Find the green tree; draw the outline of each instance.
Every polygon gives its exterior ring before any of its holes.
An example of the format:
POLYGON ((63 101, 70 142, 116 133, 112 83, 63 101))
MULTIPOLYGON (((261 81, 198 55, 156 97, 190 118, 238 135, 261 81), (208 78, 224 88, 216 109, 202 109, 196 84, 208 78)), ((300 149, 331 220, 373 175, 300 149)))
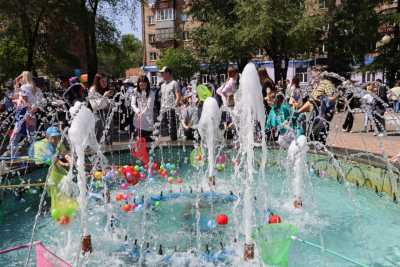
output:
POLYGON ((343 0, 340 5, 336 5, 336 0, 329 0, 328 5, 329 11, 327 20, 329 27, 327 40, 328 64, 328 70, 343 74, 351 71, 351 66, 355 64, 363 65, 364 57, 366 54, 374 51, 376 42, 378 39, 379 16, 375 9, 382 0, 361 0, 357 1, 347 0, 343 0))
POLYGON ((199 63, 195 57, 193 56, 191 52, 182 48, 169 48, 162 52, 160 59, 156 63, 160 69, 165 66, 169 67, 173 70, 175 79, 176 78, 189 80, 199 69, 199 63))
POLYGON ((400 1, 398 1, 396 11, 395 13, 387 14, 381 14, 380 19, 381 24, 386 25, 392 25, 392 34, 385 36, 388 42, 383 42, 379 41, 377 44, 377 49, 378 55, 373 64, 369 67, 372 69, 376 69, 385 71, 387 80, 389 85, 393 86, 396 80, 400 79, 400 18, 400 1))
POLYGON ((78 24, 84 36, 85 50, 86 51, 88 79, 90 84, 98 70, 98 61, 97 52, 99 32, 99 27, 104 26, 104 20, 108 20, 106 14, 114 13, 114 15, 123 13, 127 10, 134 10, 136 7, 136 0, 79 0, 79 17, 78 24))
POLYGON ((235 8, 239 19, 239 38, 248 46, 252 45, 254 50, 258 48, 262 48, 274 63, 275 75, 275 80, 286 79, 288 64, 289 59, 304 55, 309 56, 319 44, 322 31, 322 17, 318 15, 311 15, 307 13, 304 0, 294 0, 290 1, 284 0, 268 0, 246 1, 237 0, 237 4, 235 8))
POLYGON ((239 0, 217 1, 197 0, 193 2, 191 12, 192 16, 203 23, 194 33, 195 43, 200 55, 211 63, 236 63, 241 70, 254 55, 257 49, 263 49, 274 62, 276 80, 286 77, 288 60, 301 54, 313 52, 319 41, 321 34, 322 18, 318 16, 307 16, 303 0, 267 0, 247 1, 239 0))
POLYGON ((142 46, 140 41, 132 35, 123 35, 121 39, 111 43, 106 42, 98 44, 99 71, 116 78, 123 77, 127 69, 133 67, 139 67, 142 63, 142 46))
POLYGON ((25 66, 26 62, 26 49, 21 45, 22 39, 20 35, 15 30, 16 25, 8 25, 6 29, 0 33, 0 83, 17 76, 25 66))
POLYGON ((230 63, 236 63, 239 67, 239 69, 243 69, 245 65, 251 59, 252 54, 255 50, 253 45, 243 41, 239 36, 240 24, 239 17, 235 11, 237 4, 237 0, 228 0, 224 1, 214 0, 193 0, 189 14, 202 25, 192 31, 192 35, 198 58, 213 65, 219 64, 226 65, 230 63))

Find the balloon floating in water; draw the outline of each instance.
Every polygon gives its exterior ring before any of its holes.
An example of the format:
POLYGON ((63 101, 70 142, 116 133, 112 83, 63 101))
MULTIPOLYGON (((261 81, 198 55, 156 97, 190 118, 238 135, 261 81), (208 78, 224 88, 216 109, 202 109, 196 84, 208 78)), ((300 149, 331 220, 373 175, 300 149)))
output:
POLYGON ((216 169, 219 171, 224 171, 225 167, 225 165, 221 163, 217 163, 216 165, 216 169))
POLYGON ((101 171, 96 171, 95 170, 94 177, 96 180, 101 180, 103 176, 103 172, 101 171))
POLYGON ((216 216, 216 220, 215 220, 218 225, 224 225, 228 224, 228 216, 224 214, 220 214, 216 216))
POLYGON ((62 225, 66 225, 69 224, 70 220, 70 218, 68 216, 64 215, 62 215, 59 220, 58 222, 62 225))
POLYGON ((119 202, 121 201, 124 200, 124 194, 118 193, 117 193, 115 197, 115 199, 118 203, 119 202))
POLYGON ((134 209, 135 206, 131 204, 126 204, 122 206, 122 210, 125 212, 129 212, 134 209))
POLYGON ((127 190, 129 188, 129 184, 125 183, 123 183, 122 185, 121 183, 120 189, 125 190, 127 190))
POLYGON ((57 221, 59 220, 61 216, 61 212, 59 210, 55 208, 54 207, 51 211, 51 215, 54 220, 57 221))
POLYGON ((273 214, 272 213, 269 217, 268 223, 271 224, 278 224, 282 222, 281 218, 280 217, 280 216, 273 214))

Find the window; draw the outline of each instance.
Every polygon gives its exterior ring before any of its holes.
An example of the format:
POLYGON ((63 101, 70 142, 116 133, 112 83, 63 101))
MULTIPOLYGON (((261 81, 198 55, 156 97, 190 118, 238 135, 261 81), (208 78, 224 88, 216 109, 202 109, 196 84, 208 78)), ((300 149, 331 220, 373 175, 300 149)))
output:
POLYGON ((203 74, 202 77, 202 83, 204 84, 208 83, 208 75, 207 74, 203 74))
POLYGON ((157 10, 156 15, 156 19, 157 21, 174 20, 174 9, 172 8, 168 8, 166 9, 161 9, 157 10))
POLYGON ((155 34, 149 34, 149 43, 155 43, 156 39, 156 38, 155 34))
POLYGON ((165 41, 174 40, 175 36, 175 33, 173 28, 164 28, 160 29, 157 29, 157 33, 156 31, 157 36, 156 37, 157 41, 165 41))
POLYGON ((226 75, 224 74, 220 74, 220 82, 223 83, 224 83, 226 79, 226 75))
POLYGON ((155 24, 154 17, 155 16, 149 16, 148 19, 150 25, 151 25, 155 24))
POLYGON ((151 84, 154 86, 158 85, 157 84, 157 79, 158 81, 157 77, 157 73, 155 72, 151 72, 151 84))
POLYGON ((362 81, 363 83, 370 82, 374 82, 376 79, 376 73, 374 72, 367 72, 363 73, 362 77, 362 81))
POLYGON ((157 60, 157 53, 155 52, 150 52, 150 56, 149 56, 151 61, 152 59, 153 61, 157 60))
POLYGON ((319 0, 319 8, 323 9, 327 8, 326 1, 327 0, 319 0))
POLYGON ((307 69, 305 68, 296 68, 296 76, 300 81, 300 83, 307 83, 308 81, 308 76, 307 69))
POLYGON ((184 31, 183 34, 183 40, 189 40, 190 39, 190 35, 188 31, 184 31))

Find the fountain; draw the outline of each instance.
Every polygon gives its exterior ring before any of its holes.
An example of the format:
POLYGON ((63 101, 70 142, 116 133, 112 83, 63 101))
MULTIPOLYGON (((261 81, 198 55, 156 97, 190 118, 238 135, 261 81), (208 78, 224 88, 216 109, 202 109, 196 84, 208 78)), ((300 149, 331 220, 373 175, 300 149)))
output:
POLYGON ((306 156, 308 151, 308 147, 306 137, 302 135, 295 140, 293 140, 289 147, 288 152, 288 168, 294 167, 293 172, 292 190, 293 204, 294 208, 301 208, 303 204, 302 202, 303 196, 303 186, 302 182, 304 174, 306 167, 306 156))
POLYGON ((208 97, 205 101, 203 105, 203 111, 199 122, 197 128, 201 137, 202 142, 206 144, 208 156, 208 174, 210 185, 215 185, 215 178, 214 174, 215 166, 215 148, 217 143, 218 131, 219 126, 221 118, 221 113, 216 100, 212 97, 208 97))
MULTIPOLYGON (((240 147, 240 152, 243 156, 246 171, 244 174, 246 178, 242 179, 244 188, 243 205, 244 230, 245 240, 245 259, 252 259, 254 252, 252 252, 254 246, 251 239, 253 210, 252 206, 253 196, 252 198, 251 188, 253 180, 254 166, 255 128, 258 124, 261 128, 262 138, 261 140, 266 140, 264 136, 265 130, 265 122, 266 118, 263 103, 262 90, 256 66, 252 63, 248 63, 241 74, 239 90, 235 95, 235 107, 234 111, 236 124, 238 128, 238 132, 240 147)), ((266 161, 266 143, 262 141, 262 162, 260 168, 263 171, 266 161)))
MULTIPOLYGON (((233 146, 227 146, 220 140, 218 126, 221 115, 216 100, 210 97, 204 103, 202 116, 197 126, 201 137, 202 147, 198 151, 207 153, 207 160, 204 164, 190 165, 191 144, 181 147, 172 142, 162 146, 156 141, 149 150, 150 162, 146 165, 126 151, 109 151, 105 159, 94 136, 94 115, 82 102, 77 102, 70 110, 73 119, 67 134, 75 163, 60 184, 60 190, 70 196, 78 196, 80 209, 76 219, 62 223, 55 221, 45 212, 44 205, 28 204, 38 193, 33 187, 36 177, 44 178, 45 172, 14 172, 26 181, 21 182, 22 189, 15 190, 17 211, 3 216, 5 223, 0 225, 3 244, 0 249, 28 241, 26 232, 32 230, 32 218, 37 214, 32 236, 46 244, 49 248, 68 262, 93 266, 260 266, 264 260, 264 252, 278 250, 278 242, 263 247, 255 233, 258 229, 280 221, 282 230, 287 223, 299 231, 285 240, 292 247, 288 256, 289 266, 363 266, 367 265, 394 266, 400 261, 398 244, 400 227, 394 222, 398 221, 398 206, 381 194, 386 191, 391 198, 397 196, 399 171, 374 154, 352 154, 352 160, 366 159, 364 163, 356 163, 324 146, 316 155, 312 153, 313 143, 307 143, 306 136, 301 136, 291 143, 288 150, 266 149, 266 144, 256 136, 257 128, 264 132, 265 118, 260 84, 255 66, 250 63, 245 68, 241 76, 239 89, 235 96, 236 105, 232 113, 238 134, 238 142, 233 146), (218 184, 206 190, 207 181, 213 183, 217 179, 218 184), (83 261, 79 261, 82 253, 86 254, 83 261), (285 209, 288 199, 290 208, 285 209), (362 187, 371 187, 371 192, 362 187), (217 167, 223 161, 223 168, 217 167), (347 179, 357 186, 347 183, 347 179)), ((25 254, 3 256, 0 250, 0 265, 18 264, 27 258, 25 254)), ((9 165, 2 164, 1 182, 7 181, 11 177, 9 165)), ((14 199, 14 194, 9 194, 4 200, 14 199)), ((117 102, 110 114, 120 107, 117 102)), ((111 127, 111 114, 106 124, 111 127)), ((275 239, 265 234, 266 240, 275 239)))

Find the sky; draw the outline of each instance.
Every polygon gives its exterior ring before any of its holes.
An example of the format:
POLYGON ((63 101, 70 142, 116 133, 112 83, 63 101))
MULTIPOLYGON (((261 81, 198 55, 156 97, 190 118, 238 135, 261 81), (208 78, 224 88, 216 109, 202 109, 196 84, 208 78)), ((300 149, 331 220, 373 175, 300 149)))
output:
POLYGON ((138 39, 142 39, 141 30, 141 16, 140 7, 138 7, 135 16, 136 16, 135 23, 136 25, 133 27, 131 24, 131 22, 128 14, 121 14, 121 16, 115 19, 115 22, 118 29, 121 33, 122 34, 134 34, 138 39))

